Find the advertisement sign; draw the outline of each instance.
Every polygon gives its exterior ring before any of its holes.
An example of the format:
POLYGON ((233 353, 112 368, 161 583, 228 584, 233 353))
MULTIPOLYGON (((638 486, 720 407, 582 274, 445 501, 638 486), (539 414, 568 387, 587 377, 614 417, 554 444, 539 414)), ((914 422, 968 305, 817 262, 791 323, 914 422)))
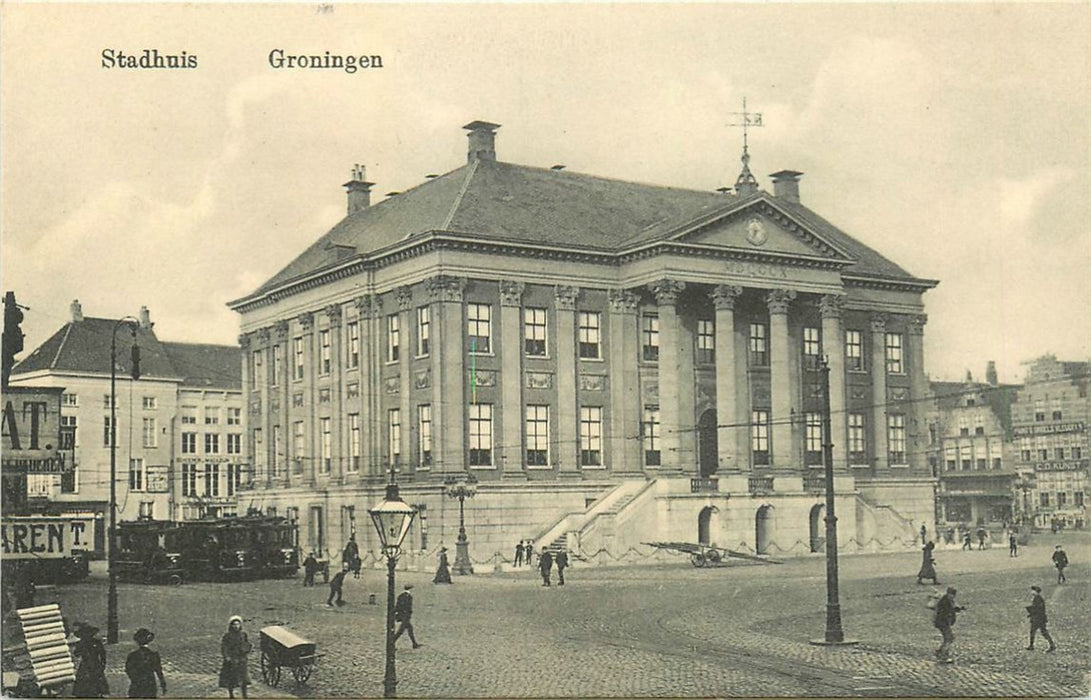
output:
POLYGON ((74 550, 94 550, 94 520, 90 518, 35 516, 25 517, 3 517, 2 522, 2 551, 4 559, 50 559, 70 557, 74 550))
POLYGON ((1036 471, 1075 471, 1086 470, 1088 466, 1088 460, 1063 460, 1059 461, 1039 462, 1035 465, 1036 471))
POLYGON ((1078 432, 1082 432, 1085 427, 1085 423, 1081 422, 1069 422, 1065 423, 1039 424, 1013 427, 1013 437, 1020 437, 1044 435, 1078 432))
POLYGON ((2 472, 7 475, 28 474, 57 474, 72 470, 60 451, 60 405, 63 388, 10 387, 3 395, 2 433, 2 472))
POLYGON ((164 465, 159 466, 149 465, 146 469, 146 492, 153 493, 164 493, 169 492, 168 467, 164 465))

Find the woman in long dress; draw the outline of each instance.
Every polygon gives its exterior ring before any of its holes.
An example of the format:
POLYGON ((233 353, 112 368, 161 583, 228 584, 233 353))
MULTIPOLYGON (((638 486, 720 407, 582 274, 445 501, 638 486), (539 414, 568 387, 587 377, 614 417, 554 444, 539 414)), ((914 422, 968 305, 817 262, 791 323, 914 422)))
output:
POLYGON ((155 634, 146 628, 140 628, 134 635, 134 640, 139 647, 129 654, 126 660, 125 670, 130 680, 128 698, 157 698, 157 682, 163 693, 166 694, 166 682, 163 672, 160 654, 147 646, 155 639, 155 634))
POLYGON ((922 564, 917 577, 917 583, 922 585, 922 579, 931 579, 934 585, 938 585, 937 575, 934 565, 935 561, 932 554, 935 547, 934 542, 930 541, 923 547, 922 564))
POLYGON ((239 687, 243 698, 247 698, 247 687, 250 682, 248 674, 248 655, 252 648, 247 636, 242 630, 242 618, 236 615, 229 618, 229 626, 221 641, 221 653, 223 660, 219 675, 219 686, 228 689, 229 697, 234 698, 234 688, 239 687))
POLYGON ((72 689, 72 696, 77 697, 90 698, 105 697, 109 695, 109 686, 105 675, 106 661, 106 652, 103 642, 97 636, 99 629, 89 624, 77 624, 74 634, 80 639, 74 646, 73 653, 80 661, 72 689))
POLYGON ((447 551, 447 547, 441 547, 438 566, 433 582, 437 584, 443 583, 450 584, 452 583, 448 562, 447 551))

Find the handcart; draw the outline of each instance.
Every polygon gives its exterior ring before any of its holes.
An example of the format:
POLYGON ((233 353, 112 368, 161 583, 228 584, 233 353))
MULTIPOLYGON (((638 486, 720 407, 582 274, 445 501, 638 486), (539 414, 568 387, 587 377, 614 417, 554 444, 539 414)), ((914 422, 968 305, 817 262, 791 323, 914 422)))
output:
POLYGON ((281 626, 270 626, 260 629, 261 655, 260 663, 263 680, 270 686, 277 686, 280 682, 282 668, 289 668, 298 685, 303 684, 309 679, 321 655, 316 653, 316 644, 281 626))
POLYGON ((646 542, 644 544, 664 550, 677 552, 689 555, 692 565, 698 568, 727 565, 727 558, 734 558, 769 564, 779 564, 783 562, 764 556, 750 554, 699 543, 671 542, 646 542))

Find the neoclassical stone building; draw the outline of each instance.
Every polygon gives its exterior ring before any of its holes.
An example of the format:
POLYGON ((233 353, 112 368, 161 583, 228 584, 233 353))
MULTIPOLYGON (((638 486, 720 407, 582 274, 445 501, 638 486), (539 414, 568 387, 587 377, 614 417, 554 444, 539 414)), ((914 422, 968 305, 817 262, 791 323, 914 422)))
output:
POLYGON ((356 527, 366 550, 375 546, 365 510, 379 501, 392 468, 405 498, 423 511, 410 537, 412 549, 427 555, 457 536, 459 503, 445 497, 445 482, 476 478, 477 495, 464 503, 472 556, 480 563, 528 538, 589 555, 617 556, 649 540, 705 541, 736 549, 782 554, 821 550, 822 487, 819 358, 828 358, 840 539, 846 548, 901 546, 926 521, 932 528, 934 481, 927 462, 927 427, 921 417, 928 390, 923 361, 923 293, 937 283, 913 276, 801 204, 798 171, 775 172, 772 194, 759 189, 745 155, 735 191, 703 192, 633 183, 497 161, 494 123, 470 123, 468 163, 373 205, 362 167, 347 184, 349 215, 255 292, 229 304, 241 316, 248 450, 254 456, 255 502, 300 518, 302 544, 336 552, 356 527))

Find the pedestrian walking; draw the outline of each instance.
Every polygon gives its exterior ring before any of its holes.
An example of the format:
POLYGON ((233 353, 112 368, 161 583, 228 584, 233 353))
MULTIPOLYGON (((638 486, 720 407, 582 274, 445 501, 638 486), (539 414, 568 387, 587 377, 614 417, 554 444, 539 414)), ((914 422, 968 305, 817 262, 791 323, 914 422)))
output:
POLYGON ((528 567, 534 565, 534 561, 533 561, 535 554, 532 542, 528 540, 524 549, 525 563, 528 567))
POLYGON ((156 651, 149 649, 148 645, 154 640, 155 634, 146 628, 140 628, 134 634, 133 638, 137 645, 137 649, 131 652, 126 659, 125 671, 130 680, 128 698, 157 698, 157 679, 159 688, 165 694, 168 689, 162 667, 160 654, 156 651))
POLYGON ((939 583, 934 565, 935 561, 933 557, 933 553, 935 545, 931 540, 925 544, 922 550, 922 563, 917 576, 917 583, 922 585, 922 579, 931 579, 934 586, 939 584, 939 583))
POLYGON ((319 565, 313 551, 308 554, 303 563, 303 566, 305 574, 303 585, 306 587, 313 587, 315 584, 315 575, 319 569, 319 565))
POLYGON ((354 578, 359 578, 360 563, 359 551, 358 546, 355 540, 355 535, 351 535, 349 540, 342 553, 342 565, 344 570, 352 570, 354 573, 354 578))
POLYGON ((395 643, 403 633, 407 633, 412 644, 412 648, 416 649, 422 646, 415 638, 413 625, 411 621, 413 609, 413 599, 410 591, 414 586, 411 584, 405 584, 403 592, 399 595, 395 604, 394 613, 394 620, 400 624, 394 636, 395 643))
POLYGON ((1067 581, 1063 570, 1068 566, 1068 557, 1061 545, 1056 545, 1055 550, 1052 556, 1052 560, 1058 572, 1057 581, 1058 585, 1067 581))
POLYGON ((523 542, 521 539, 516 546, 515 550, 514 561, 514 567, 519 567, 523 564, 524 548, 523 542))
POLYGON ((926 526, 922 523, 920 530, 920 539, 922 547, 926 541, 926 526))
POLYGON ((1013 530, 1009 535, 1009 557, 1018 557, 1018 542, 1016 533, 1013 530))
POLYGON ((977 535, 979 542, 978 550, 982 550, 985 549, 985 542, 987 533, 984 528, 979 528, 977 531, 977 535))
POLYGON ((972 550, 972 539, 971 535, 968 530, 964 536, 962 550, 972 550))
POLYGON ((336 605, 339 607, 345 604, 342 597, 343 589, 343 583, 349 567, 343 564, 342 570, 333 577, 330 582, 330 592, 327 601, 327 606, 333 606, 336 595, 336 605))
POLYGON ((74 632, 79 641, 74 645, 73 654, 80 661, 72 688, 72 697, 91 698, 105 697, 109 695, 109 687, 105 674, 107 658, 104 644, 97 636, 99 628, 87 623, 76 623, 74 632))
POLYGON ((547 550, 542 550, 539 560, 539 567, 543 582, 542 586, 551 586, 550 576, 553 563, 553 558, 551 553, 547 550))
POLYGON ((954 663, 950 653, 950 648, 954 641, 954 637, 952 628, 956 621, 957 613, 965 609, 955 604, 956 591, 955 587, 948 587, 944 596, 940 598, 936 605, 934 613, 934 626, 941 631, 942 643, 935 653, 936 657, 942 662, 954 663))
POLYGON ((561 586, 565 585, 564 570, 568 565, 568 556, 566 551, 563 550, 558 552, 554 560, 558 576, 558 585, 561 586))
POLYGON ((252 648, 247 635, 242 629, 243 621, 240 615, 230 616, 228 629, 221 639, 221 649, 222 663, 219 673, 219 687, 228 689, 229 697, 234 698, 234 688, 239 688, 243 698, 247 698, 247 688, 250 683, 248 672, 248 656, 252 648))
POLYGON ((452 584, 451 576, 448 563, 447 548, 441 547, 438 557, 439 558, 437 571, 433 580, 434 584, 452 584))
POLYGON ((1030 623, 1030 641, 1027 650, 1033 650, 1036 632, 1041 631, 1043 637, 1049 644, 1048 652, 1054 652, 1056 646, 1046 627, 1047 622, 1046 605, 1039 586, 1031 586, 1032 594, 1032 602, 1026 609, 1030 623))

